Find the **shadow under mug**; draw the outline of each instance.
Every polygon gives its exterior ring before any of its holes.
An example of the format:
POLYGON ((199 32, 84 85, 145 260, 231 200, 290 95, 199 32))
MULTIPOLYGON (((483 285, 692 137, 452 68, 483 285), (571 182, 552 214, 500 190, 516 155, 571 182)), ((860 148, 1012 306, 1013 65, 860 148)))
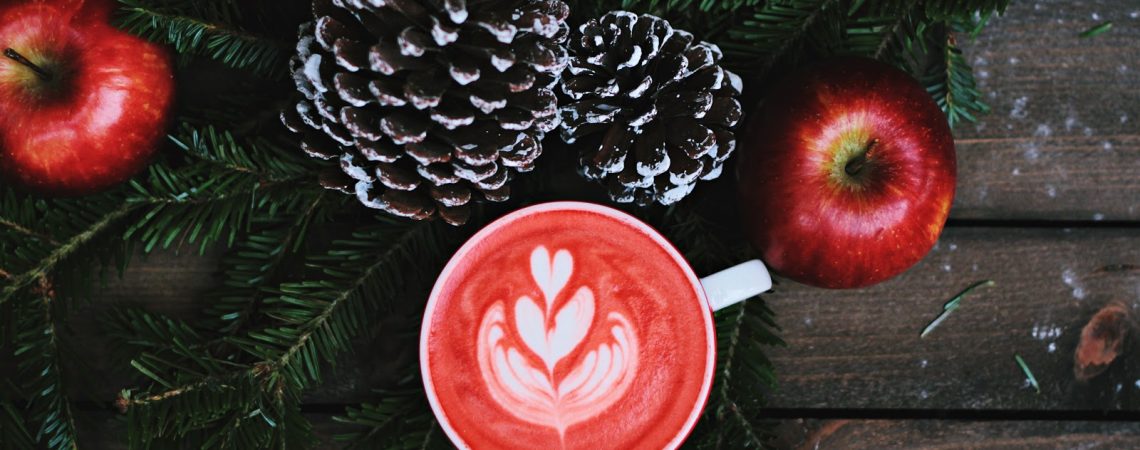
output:
POLYGON ((426 308, 420 342, 420 365, 428 399, 442 429, 458 448, 675 448, 688 436, 705 406, 714 377, 716 341, 712 312, 771 289, 771 277, 761 261, 755 259, 699 279, 682 255, 653 228, 630 215, 608 207, 580 202, 551 202, 527 207, 506 215, 479 231, 456 252, 437 279, 426 308))

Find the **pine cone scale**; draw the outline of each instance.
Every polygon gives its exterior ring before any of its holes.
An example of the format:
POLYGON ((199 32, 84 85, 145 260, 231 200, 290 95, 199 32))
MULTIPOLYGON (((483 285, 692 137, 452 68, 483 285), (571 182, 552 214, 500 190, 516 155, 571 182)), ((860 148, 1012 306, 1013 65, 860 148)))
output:
MULTIPOLYGON (((540 143, 545 133, 555 130, 559 122, 557 99, 550 87, 559 79, 568 57, 561 45, 570 35, 565 22, 570 10, 559 0, 486 0, 474 4, 460 0, 315 0, 316 21, 301 28, 296 57, 292 63, 298 92, 304 96, 295 109, 281 114, 289 129, 306 135, 302 149, 319 158, 341 157, 341 168, 348 178, 359 180, 353 186, 359 200, 367 206, 416 219, 439 217, 452 224, 462 223, 469 216, 472 201, 503 201, 510 197, 509 184, 515 174, 531 170, 542 151, 540 143)), ((328 182, 328 186, 343 190, 346 183, 328 182)))
POLYGON ((732 129, 740 119, 739 78, 718 66, 722 54, 714 44, 695 43, 692 34, 671 28, 668 22, 656 17, 618 11, 582 25, 571 39, 569 68, 562 84, 563 93, 575 101, 560 107, 561 137, 568 143, 593 136, 598 147, 584 147, 580 156, 580 171, 588 178, 603 182, 614 201, 624 202, 672 204, 690 193, 698 180, 716 178, 722 171, 721 167, 735 147, 732 129))

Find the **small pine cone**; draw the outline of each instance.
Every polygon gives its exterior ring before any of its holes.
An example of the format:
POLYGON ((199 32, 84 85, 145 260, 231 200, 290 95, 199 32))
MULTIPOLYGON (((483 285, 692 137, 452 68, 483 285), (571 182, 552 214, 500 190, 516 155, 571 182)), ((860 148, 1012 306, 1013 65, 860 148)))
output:
POLYGON ((473 200, 504 201, 510 197, 509 181, 519 172, 531 171, 541 151, 540 139, 558 126, 557 101, 553 89, 568 61, 562 44, 569 35, 567 6, 559 0, 484 0, 467 7, 468 0, 316 0, 313 5, 316 21, 302 26, 296 54, 290 63, 297 89, 305 98, 281 115, 286 126, 301 136, 301 148, 314 158, 339 159, 343 174, 321 174, 324 187, 355 193, 364 205, 418 220, 439 217, 455 226, 467 221, 473 200))
POLYGON ((645 205, 655 202, 666 205, 674 203, 690 193, 698 180, 714 179, 720 175, 725 161, 735 149, 735 137, 731 130, 741 118, 741 107, 736 98, 742 90, 741 78, 718 65, 722 54, 717 46, 703 42, 694 44, 692 35, 684 31, 673 29, 667 21, 655 16, 616 11, 583 24, 571 40, 569 73, 563 78, 562 91, 573 100, 561 108, 561 137, 569 144, 584 136, 600 137, 600 145, 585 148, 580 155, 580 168, 585 177, 603 183, 614 201, 645 205))

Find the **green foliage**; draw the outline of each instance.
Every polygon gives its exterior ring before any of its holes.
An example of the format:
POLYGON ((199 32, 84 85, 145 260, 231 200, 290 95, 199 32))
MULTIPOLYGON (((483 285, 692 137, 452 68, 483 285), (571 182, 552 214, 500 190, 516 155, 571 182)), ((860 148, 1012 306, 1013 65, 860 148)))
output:
POLYGON ((278 231, 250 235, 251 241, 238 244, 228 260, 252 277, 243 283, 232 283, 219 293, 236 307, 209 310, 212 315, 222 311, 223 329, 199 330, 183 322, 139 311, 122 311, 112 323, 110 333, 135 351, 130 363, 151 385, 144 390, 124 392, 119 402, 128 413, 132 448, 165 448, 161 438, 173 436, 224 448, 277 448, 311 439, 311 431, 300 413, 301 393, 321 382, 325 366, 335 363, 338 356, 351 348, 353 339, 372 330, 381 311, 386 311, 417 275, 426 278, 439 269, 456 240, 447 226, 435 223, 410 223, 380 218, 352 233, 351 239, 335 240, 325 249, 305 256, 305 270, 269 289, 267 282, 285 258, 280 251, 297 252, 300 246, 280 245, 288 240, 267 243, 278 231), (238 304, 236 292, 247 292, 261 296, 255 308, 238 304))
POLYGON ((792 63, 804 53, 805 45, 812 43, 826 47, 834 40, 842 26, 843 8, 840 0, 806 0, 793 2, 774 2, 766 4, 729 31, 729 41, 721 44, 726 53, 728 65, 755 80, 763 78, 773 66, 787 55, 793 56, 792 63))
POLYGON ((296 151, 288 151, 261 138, 239 140, 229 133, 209 126, 201 128, 184 125, 169 139, 192 159, 188 163, 151 165, 147 177, 132 181, 133 192, 127 202, 147 204, 146 213, 127 230, 126 238, 139 238, 147 252, 157 248, 169 248, 172 244, 197 243, 203 252, 213 242, 224 239, 231 246, 239 231, 243 231, 251 215, 263 212, 272 215, 298 209, 322 191, 313 183, 301 183, 308 189, 297 190, 295 184, 307 178, 314 178, 311 163, 296 151))
POLYGON ((755 297, 717 312, 718 363, 714 386, 699 429, 694 434, 693 440, 698 448, 764 448, 772 433, 771 429, 763 421, 763 409, 766 391, 776 387, 776 380, 772 363, 765 354, 769 347, 786 345, 774 333, 779 329, 774 320, 774 314, 761 299, 755 297))
POLYGON ((284 279, 290 263, 306 243, 310 226, 315 222, 319 224, 329 220, 327 213, 328 204, 335 202, 326 196, 317 196, 309 208, 291 220, 264 218, 254 222, 255 231, 250 232, 243 240, 237 243, 223 261, 223 287, 212 296, 214 300, 206 312, 214 328, 226 333, 234 333, 256 320, 264 302, 284 279))
POLYGON ((62 309, 58 304, 54 289, 46 278, 40 278, 38 283, 27 296, 18 299, 20 304, 15 313, 17 334, 15 338, 17 345, 13 353, 18 363, 19 387, 21 391, 31 393, 26 412, 32 430, 37 442, 48 449, 57 450, 76 448, 77 434, 73 412, 65 391, 58 327, 60 323, 57 313, 62 309))
POLYGON ((171 45, 184 61, 190 61, 189 55, 205 56, 238 69, 247 69, 262 76, 281 78, 287 73, 285 66, 291 47, 285 43, 242 30, 235 24, 242 16, 235 2, 225 0, 215 1, 159 0, 119 0, 121 6, 117 23, 121 28, 156 42, 171 45))
POLYGON ((337 435, 335 440, 347 443, 346 449, 375 449, 380 448, 392 450, 403 449, 444 449, 451 448, 445 435, 436 422, 422 392, 417 389, 398 391, 384 391, 379 393, 381 399, 375 403, 366 403, 354 408, 348 408, 344 416, 333 418, 338 422, 354 426, 352 431, 337 435))
POLYGON ((199 330, 184 322, 142 311, 126 309, 117 311, 107 320, 107 331, 134 355, 129 364, 153 384, 148 392, 123 391, 118 401, 119 408, 127 413, 128 439, 131 448, 286 448, 285 442, 303 446, 313 439, 309 424, 300 417, 299 392, 268 383, 265 377, 268 371, 264 364, 239 363, 220 345, 224 341, 211 330, 199 330))
MULTIPOLYGON (((6 188, 0 188, 0 257, 0 310, 0 322, 7 328, 0 337, 11 340, 12 346, 0 346, 0 361, 13 359, 18 370, 13 380, 25 406, 20 412, 22 425, 39 448, 74 449, 77 436, 70 402, 65 393, 63 345, 59 331, 66 315, 68 300, 85 295, 92 276, 92 265, 117 263, 125 264, 125 245, 107 237, 133 208, 121 204, 121 197, 111 194, 89 198, 85 201, 70 199, 47 200, 6 188)), ((11 416, 16 408, 7 402, 5 413, 11 416)), ((22 439, 13 438, 13 447, 22 439)))
MULTIPOLYGON (((0 250, 0 306, 56 270, 60 266, 73 260, 109 262, 113 260, 124 261, 123 250, 105 246, 102 252, 85 252, 87 246, 98 239, 133 208, 121 204, 121 198, 113 194, 91 197, 82 200, 70 199, 48 200, 17 191, 10 187, 0 187, 0 250)), ((81 280, 89 277, 85 274, 61 274, 52 279, 56 284, 60 284, 59 276, 65 277, 64 284, 74 278, 81 280)))
POLYGON ((1106 21, 1082 31, 1078 36, 1082 38, 1087 38, 1094 37, 1107 32, 1111 29, 1113 25, 1111 21, 1106 21))
POLYGON ((788 0, 767 3, 728 30, 727 37, 721 44, 726 54, 726 64, 744 76, 754 85, 776 78, 799 66, 833 55, 857 55, 892 62, 918 78, 946 114, 951 127, 964 120, 975 121, 978 114, 989 112, 989 107, 983 102, 970 66, 963 56, 956 40, 958 35, 976 36, 991 16, 1003 12, 1009 0, 944 1, 885 0, 788 0))
POLYGON ((964 120, 975 122, 979 114, 989 113, 990 107, 981 100, 982 95, 979 90, 971 67, 966 60, 957 44, 957 33, 968 33, 971 27, 957 22, 950 26, 943 25, 937 28, 953 30, 940 33, 934 32, 922 35, 920 45, 910 44, 911 60, 910 67, 917 73, 917 77, 947 116, 948 123, 953 127, 964 120))
POLYGON ((1003 13, 1011 0, 855 0, 850 3, 850 10, 880 16, 906 12, 922 15, 931 19, 941 21, 953 19, 963 19, 976 16, 986 16, 1003 13))
POLYGON ((22 414, 19 408, 5 397, 0 397, 0 438, 0 440, 6 447, 5 448, 13 450, 31 450, 35 449, 35 440, 25 426, 23 420, 22 414))
MULTIPOLYGON (((64 394, 68 358, 63 358, 64 336, 56 331, 66 320, 68 302, 85 296, 94 280, 92 266, 124 268, 133 242, 141 242, 145 250, 177 243, 198 243, 203 247, 222 238, 232 240, 248 226, 250 216, 265 217, 302 211, 325 193, 313 183, 297 183, 313 177, 309 161, 297 155, 297 149, 287 149, 262 138, 242 139, 209 126, 195 127, 183 126, 170 138, 178 148, 124 188, 80 199, 47 199, 7 187, 0 190, 0 308, 11 308, 13 347, 0 349, 19 362, 19 392, 24 392, 22 418, 39 446, 71 449, 76 439, 70 403, 64 394)), ((133 368, 146 375, 175 374, 154 382, 172 386, 185 378, 221 376, 234 371, 234 362, 214 357, 201 335, 193 335, 191 327, 135 316, 131 345, 137 347, 149 342, 150 347, 131 363, 133 368), (176 361, 174 371, 168 363, 176 361)), ((245 412, 257 411, 262 423, 276 422, 267 435, 282 442, 308 428, 297 412, 298 395, 280 397, 245 412)), ((263 425, 252 425, 252 415, 230 420, 203 443, 243 442, 245 430, 259 430, 263 425)), ((148 417, 161 430, 180 427, 166 419, 199 420, 201 415, 178 413, 164 416, 161 410, 148 417)), ((205 385, 195 393, 228 393, 227 389, 212 391, 205 385)), ((214 396, 210 404, 227 404, 214 396)), ((230 401, 243 401, 246 397, 230 397, 230 401)))

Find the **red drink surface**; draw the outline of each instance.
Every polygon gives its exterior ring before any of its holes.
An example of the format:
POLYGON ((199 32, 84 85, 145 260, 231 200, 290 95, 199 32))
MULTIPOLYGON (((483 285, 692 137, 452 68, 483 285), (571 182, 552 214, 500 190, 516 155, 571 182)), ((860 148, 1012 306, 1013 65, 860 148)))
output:
POLYGON ((679 254, 658 234, 634 219, 604 207, 574 203, 557 203, 528 208, 494 223, 471 239, 453 258, 437 282, 429 302, 421 344, 421 363, 433 408, 453 442, 475 448, 659 448, 675 446, 689 433, 707 397, 714 363, 714 341, 710 314, 698 281, 679 254))

